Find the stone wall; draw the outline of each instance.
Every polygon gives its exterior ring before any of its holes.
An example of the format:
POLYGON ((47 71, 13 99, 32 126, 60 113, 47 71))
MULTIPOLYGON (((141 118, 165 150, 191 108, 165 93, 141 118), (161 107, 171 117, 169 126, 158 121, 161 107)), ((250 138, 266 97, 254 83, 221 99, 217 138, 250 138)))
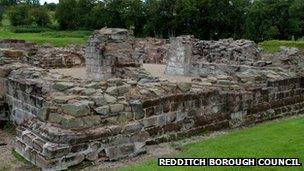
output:
MULTIPOLYGON (((103 81, 86 81, 51 73, 46 70, 19 64, 11 64, 4 67, 10 73, 6 76, 8 88, 6 95, 6 101, 12 110, 12 119, 20 124, 17 133, 17 138, 15 147, 16 151, 34 164, 42 168, 59 170, 78 164, 85 160, 96 162, 101 160, 108 161, 113 161, 123 158, 145 153, 147 145, 170 141, 206 132, 232 128, 251 124, 289 115, 301 114, 304 109, 304 101, 303 90, 304 81, 303 77, 292 77, 286 76, 272 81, 268 81, 250 87, 242 88, 242 84, 236 82, 242 89, 232 89, 228 91, 223 87, 193 83, 171 83, 167 81, 155 81, 151 83, 141 83, 131 79, 124 79, 116 78, 103 81), (22 119, 13 112, 22 111, 22 119)), ((222 78, 218 78, 220 83, 222 78)))
POLYGON ((6 40, 0 40, 0 56, 13 59, 14 60, 18 60, 21 62, 44 68, 61 68, 80 67, 85 66, 84 50, 83 46, 77 45, 70 45, 66 47, 62 47, 58 48, 50 46, 40 46, 34 43, 23 41, 25 40, 4 39, 6 40))
POLYGON ((11 49, 20 50, 26 52, 27 55, 31 55, 36 53, 38 49, 38 45, 34 43, 28 42, 23 40, 9 39, 2 39, 4 40, 0 40, 0 49, 11 49))
POLYGON ((181 36, 179 37, 171 38, 169 51, 167 54, 167 60, 168 60, 165 73, 172 75, 184 75, 199 76, 216 75, 221 74, 226 75, 226 74, 230 75, 235 73, 239 66, 251 66, 262 67, 271 64, 269 61, 261 61, 261 57, 260 52, 257 45, 252 41, 246 40, 237 40, 227 39, 216 41, 203 41, 195 39, 191 36, 181 36))
MULTIPOLYGON (((303 97, 299 91, 295 91, 293 96, 283 98, 279 98, 282 93, 285 86, 282 85, 282 92, 276 93, 277 99, 268 103, 267 100, 271 94, 262 94, 266 90, 254 90, 250 92, 242 93, 234 92, 226 93, 215 90, 202 92, 167 95, 160 98, 156 98, 143 100, 133 100, 129 101, 132 112, 127 115, 123 112, 119 113, 120 117, 129 117, 129 121, 122 124, 113 123, 107 126, 107 124, 100 124, 94 127, 80 127, 68 130, 50 124, 46 126, 43 122, 36 120, 31 120, 27 127, 20 127, 20 132, 17 141, 16 149, 28 159, 37 165, 44 168, 63 169, 71 165, 75 165, 85 159, 95 161, 99 159, 107 161, 111 161, 140 154, 146 152, 145 146, 158 143, 176 140, 185 137, 203 133, 209 131, 213 131, 251 124, 289 115, 301 114, 304 109, 303 97)), ((284 80, 276 82, 273 84, 285 84, 295 88, 301 83, 299 79, 284 80)), ((269 85, 270 92, 274 88, 269 85)), ((303 87, 298 89, 303 91, 303 87)))
POLYGON ((24 61, 32 65, 37 66, 44 68, 66 68, 77 67, 81 67, 85 66, 84 47, 79 45, 70 45, 70 46, 62 48, 58 48, 49 46, 40 46, 38 50, 35 55, 31 56, 27 56, 27 57, 24 61))
POLYGON ((133 59, 134 50, 133 48, 134 42, 132 34, 130 34, 128 30, 124 29, 107 29, 105 28, 97 31, 90 37, 86 47, 86 58, 87 74, 89 79, 101 80, 110 78, 114 76, 114 67, 119 67, 136 65, 136 61, 134 57, 133 59))
POLYGON ((143 63, 161 64, 165 64, 166 62, 166 55, 168 48, 167 44, 165 39, 147 38, 137 38, 135 42, 135 51, 139 51, 139 53, 143 56, 139 57, 143 60, 143 63))

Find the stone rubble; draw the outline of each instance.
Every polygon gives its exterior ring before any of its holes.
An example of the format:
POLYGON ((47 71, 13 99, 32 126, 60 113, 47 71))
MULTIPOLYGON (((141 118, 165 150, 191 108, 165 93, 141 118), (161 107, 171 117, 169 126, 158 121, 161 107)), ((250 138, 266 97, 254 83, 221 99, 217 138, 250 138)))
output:
POLYGON ((142 55, 141 59, 143 59, 143 63, 163 64, 167 63, 165 58, 168 48, 168 46, 165 39, 147 38, 142 38, 144 39, 137 38, 135 44, 136 47, 135 51, 137 51, 142 55))
POLYGON ((40 47, 36 54, 33 56, 28 56, 26 59, 27 63, 44 68, 63 68, 80 67, 85 66, 85 60, 83 47, 78 45, 72 45, 67 47, 61 48, 56 48, 49 46, 44 46, 40 47))
POLYGON ((10 58, 15 60, 19 60, 22 62, 28 63, 32 65, 44 68, 63 68, 78 67, 85 66, 84 48, 79 45, 71 45, 67 47, 59 48, 54 47, 50 46, 39 46, 36 44, 28 42, 21 40, 8 39, 0 41, 0 56, 10 58))
POLYGON ((217 41, 204 41, 196 39, 192 36, 179 36, 181 37, 171 38, 170 43, 169 53, 167 53, 167 59, 168 61, 166 69, 166 73, 172 75, 204 76, 211 75, 223 75, 227 74, 229 75, 233 74, 238 71, 241 67, 252 66, 261 67, 266 66, 272 63, 269 61, 261 61, 261 53, 257 45, 253 41, 245 40, 241 40, 225 39, 217 41))

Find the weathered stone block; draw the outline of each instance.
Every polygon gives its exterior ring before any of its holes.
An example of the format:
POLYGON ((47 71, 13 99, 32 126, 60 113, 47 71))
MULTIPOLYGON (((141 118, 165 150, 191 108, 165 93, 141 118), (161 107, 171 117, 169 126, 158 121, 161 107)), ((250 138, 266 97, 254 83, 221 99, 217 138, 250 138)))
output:
POLYGON ((107 94, 108 92, 108 94, 117 96, 119 94, 118 87, 114 86, 112 87, 108 87, 106 91, 107 94))
POLYGON ((108 115, 110 112, 110 108, 107 104, 106 106, 102 106, 94 109, 98 114, 104 115, 108 115))
POLYGON ((112 104, 114 105, 110 105, 110 110, 112 114, 116 114, 122 112, 124 109, 124 105, 122 104, 112 104))
POLYGON ((187 83, 183 82, 185 83, 178 83, 177 85, 180 90, 184 93, 190 91, 191 87, 192 87, 191 83, 187 83))
POLYGON ((92 98, 96 105, 98 106, 102 106, 107 104, 107 100, 106 99, 103 95, 98 95, 100 96, 93 96, 92 98))
POLYGON ((104 94, 104 98, 106 99, 107 103, 115 103, 117 100, 118 99, 113 96, 106 94, 104 94))
POLYGON ((125 126, 123 130, 123 132, 128 134, 133 133, 139 132, 142 128, 142 126, 139 122, 133 121, 135 122, 132 122, 126 125, 125 126))
POLYGON ((134 144, 127 144, 119 147, 120 153, 120 154, 124 156, 129 155, 133 153, 134 153, 135 148, 134 150, 134 144))
POLYGON ((90 109, 89 104, 85 101, 80 101, 78 102, 66 104, 61 105, 61 107, 63 110, 65 112, 70 115, 77 116, 84 116, 90 114, 90 109))
POLYGON ((73 87, 74 85, 74 83, 70 82, 56 82, 53 86, 54 88, 60 91, 63 91, 73 87))
POLYGON ((135 115, 131 112, 123 112, 119 113, 119 114, 117 119, 119 123, 126 123, 132 120, 133 120, 134 116, 135 115))
POLYGON ((49 143, 50 142, 46 143, 43 147, 43 153, 42 151, 43 156, 49 159, 52 159, 62 157, 68 154, 69 152, 69 146, 67 145, 59 144, 49 143))
POLYGON ((101 119, 100 116, 94 115, 93 116, 89 116, 83 117, 81 118, 83 122, 84 125, 86 126, 90 126, 99 125, 101 123, 101 119))
POLYGON ((42 153, 43 147, 45 143, 46 145, 46 141, 43 140, 38 138, 35 138, 33 141, 33 148, 39 152, 42 153))

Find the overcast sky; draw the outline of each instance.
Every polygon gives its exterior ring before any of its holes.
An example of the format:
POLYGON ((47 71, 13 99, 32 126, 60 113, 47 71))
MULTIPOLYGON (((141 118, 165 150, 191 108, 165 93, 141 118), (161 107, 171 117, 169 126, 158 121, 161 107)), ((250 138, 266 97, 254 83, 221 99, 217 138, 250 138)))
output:
POLYGON ((55 2, 53 3, 58 3, 59 0, 40 0, 40 3, 43 4, 44 4, 44 2, 50 3, 55 2))

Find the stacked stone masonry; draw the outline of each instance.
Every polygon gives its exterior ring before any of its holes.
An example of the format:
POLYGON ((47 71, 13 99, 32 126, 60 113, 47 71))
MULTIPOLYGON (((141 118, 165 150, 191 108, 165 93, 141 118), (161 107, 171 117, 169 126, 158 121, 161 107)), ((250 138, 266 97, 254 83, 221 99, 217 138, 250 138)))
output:
POLYGON ((189 83, 172 83, 165 81, 151 83, 139 84, 131 80, 115 79, 87 83, 76 79, 59 75, 51 75, 45 70, 24 66, 18 69, 15 65, 10 73, 6 82, 7 90, 6 101, 13 111, 11 117, 16 122, 21 122, 17 132, 16 150, 35 165, 45 169, 65 169, 70 166, 78 164, 85 159, 93 161, 101 160, 110 161, 117 160, 125 157, 134 156, 146 152, 146 145, 156 144, 162 142, 171 141, 196 134, 247 125, 289 115, 302 114, 304 105, 303 88, 304 82, 302 77, 289 78, 273 81, 268 81, 266 85, 261 87, 253 87, 249 90, 237 91, 226 91, 215 88, 198 87, 189 83), (16 112, 23 112, 22 120, 16 112), (24 91, 18 91, 10 92, 15 89, 24 91), (25 117, 32 118, 24 121, 25 117), (21 99, 25 102, 20 104, 21 99))
POLYGON ((166 64, 166 54, 168 50, 168 46, 165 39, 147 38, 137 38, 135 42, 135 51, 141 54, 142 56, 139 58, 143 60, 143 63, 163 64, 166 64))
POLYGON ((166 73, 172 75, 206 76, 208 75, 233 74, 238 71, 238 68, 242 66, 253 66, 260 67, 270 64, 269 61, 261 61, 261 56, 260 51, 256 44, 252 41, 246 40, 239 40, 227 39, 216 41, 203 41, 196 39, 192 36, 182 36, 178 37, 170 38, 170 44, 169 51, 166 58, 168 60, 166 69, 166 73))
POLYGON ((84 50, 83 46, 77 45, 72 45, 65 47, 60 48, 56 48, 51 46, 40 46, 34 43, 24 41, 24 40, 5 39, 0 41, 0 56, 1 56, 17 60, 36 66, 44 68, 63 68, 80 67, 85 65, 84 50))
POLYGON ((79 45, 70 45, 70 46, 62 48, 56 48, 49 46, 40 46, 37 52, 34 56, 27 56, 25 60, 28 63, 32 65, 37 66, 44 68, 64 68, 81 67, 85 66, 84 47, 79 45))
MULTIPOLYGON (((89 41, 86 48, 86 60, 89 72, 100 67, 100 75, 90 75, 90 79, 86 80, 69 77, 37 67, 7 59, 0 59, 0 106, 5 105, 10 112, 10 119, 18 124, 15 145, 15 150, 25 158, 42 169, 49 170, 63 170, 87 160, 94 162, 107 161, 113 161, 142 154, 147 152, 146 146, 163 142, 172 141, 198 134, 202 134, 206 132, 239 127, 287 116, 303 114, 304 108, 304 78, 301 72, 295 72, 277 67, 241 65, 244 60, 231 59, 231 61, 214 62, 215 65, 242 66, 231 73, 220 73, 194 79, 191 83, 174 83, 153 77, 140 67, 137 56, 129 55, 135 53, 126 30, 116 29, 103 29, 94 34, 89 41)), ((179 73, 186 74, 192 70, 190 66, 182 68, 184 63, 190 64, 189 59, 193 59, 193 36, 172 39, 176 46, 170 48, 169 55, 175 55, 177 59, 170 59, 167 64, 167 68, 174 67, 174 62, 178 62, 180 67, 179 73)), ((243 54, 246 60, 255 63, 260 59, 256 54, 247 51, 243 54), (245 55, 246 52, 254 55, 245 55)), ((247 47, 248 41, 240 41, 247 47)), ((225 47, 233 43, 229 40, 225 47)), ((204 54, 199 60, 205 59, 204 54)))

